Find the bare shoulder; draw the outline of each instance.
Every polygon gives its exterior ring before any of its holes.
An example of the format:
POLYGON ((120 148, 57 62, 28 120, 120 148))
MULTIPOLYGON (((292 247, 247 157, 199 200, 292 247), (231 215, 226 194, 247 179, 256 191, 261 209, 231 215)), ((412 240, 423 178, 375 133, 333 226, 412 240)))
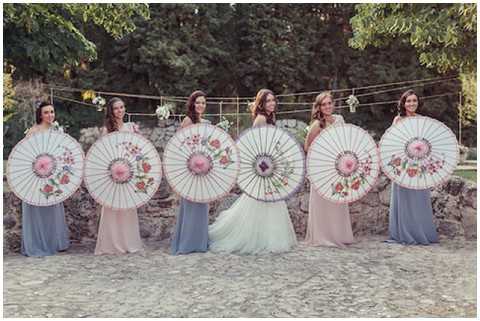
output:
POLYGON ((107 135, 108 133, 108 131, 106 127, 104 126, 102 127, 101 127, 100 131, 100 135, 103 136, 107 135))
POLYGON ((403 118, 399 115, 397 115, 393 120, 393 124, 399 123, 397 122, 399 121, 403 118))
POLYGON ((259 126, 267 124, 267 118, 263 115, 259 115, 261 114, 257 115, 253 123, 253 127, 259 126))
POLYGON ((189 126, 193 124, 193 122, 189 116, 186 116, 183 120, 180 126, 182 128, 189 126))
POLYGON ((37 132, 39 132, 39 127, 36 125, 33 126, 29 129, 28 130, 26 133, 26 136, 29 136, 37 132))
POLYGON ((315 119, 311 124, 309 127, 310 130, 317 129, 321 128, 320 127, 320 121, 317 119, 315 119))

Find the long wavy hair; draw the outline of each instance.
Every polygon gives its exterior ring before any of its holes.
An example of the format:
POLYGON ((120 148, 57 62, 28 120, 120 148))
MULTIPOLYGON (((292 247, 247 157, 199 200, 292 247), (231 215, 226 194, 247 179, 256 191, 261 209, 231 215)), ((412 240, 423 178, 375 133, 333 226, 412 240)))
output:
POLYGON ((117 97, 113 97, 108 101, 106 105, 106 109, 104 121, 104 125, 107 130, 108 133, 119 130, 118 125, 115 119, 113 112, 113 106, 116 102, 120 102, 124 103, 123 100, 117 97))
POLYGON ((406 100, 409 96, 414 95, 417 97, 418 105, 416 111, 417 113, 423 104, 418 95, 411 89, 403 93, 399 101, 398 100, 397 109, 398 115, 402 117, 406 116, 406 111, 405 104, 406 100))
POLYGON ((317 95, 313 104, 311 116, 311 123, 315 120, 319 120, 320 126, 322 129, 326 127, 326 120, 325 115, 321 110, 321 105, 323 101, 327 98, 331 98, 333 103, 333 96, 331 92, 329 91, 324 91, 317 95))
POLYGON ((250 107, 252 115, 252 119, 255 120, 255 119, 259 114, 265 116, 267 120, 267 124, 269 124, 274 125, 276 120, 275 111, 273 111, 269 116, 267 113, 265 107, 267 99, 267 96, 270 94, 275 98, 276 106, 278 105, 278 101, 277 101, 276 97, 272 91, 268 89, 261 89, 257 94, 254 102, 250 107))
POLYGON ((200 121, 200 117, 198 113, 196 112, 195 107, 195 102, 198 97, 206 97, 206 95, 203 91, 197 90, 192 93, 189 97, 186 104, 187 116, 191 119, 194 124, 198 123, 200 121))

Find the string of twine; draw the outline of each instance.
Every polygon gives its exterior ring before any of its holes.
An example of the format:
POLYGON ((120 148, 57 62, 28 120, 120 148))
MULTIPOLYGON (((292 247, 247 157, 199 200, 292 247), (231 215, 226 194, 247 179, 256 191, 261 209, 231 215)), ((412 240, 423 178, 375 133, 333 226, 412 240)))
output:
MULTIPOLYGON (((97 105, 80 101, 70 98, 57 95, 53 95, 54 98, 61 100, 72 102, 91 107, 98 109, 97 105)), ((377 106, 394 104, 398 103, 398 100, 389 100, 391 101, 386 101, 370 103, 365 103, 357 105, 357 107, 362 107, 377 106)), ((203 116, 237 116, 251 115, 251 113, 227 113, 224 112, 220 113, 208 113, 203 116)), ((280 111, 276 112, 277 115, 284 114, 294 114, 307 112, 311 112, 311 108, 306 109, 299 109, 291 111, 280 111)), ((458 95, 460 93, 456 92, 454 93, 449 93, 434 95, 419 97, 423 100, 426 99, 430 99, 437 98, 454 95, 458 95)), ((138 116, 157 117, 157 113, 140 113, 134 112, 130 113, 128 112, 125 114, 132 116, 138 116)), ((178 114, 172 113, 171 116, 174 117, 183 117, 187 115, 183 113, 178 114)), ((334 108, 339 109, 346 109, 350 107, 347 105, 341 105, 334 108)), ((308 105, 312 105, 309 102, 308 105)))

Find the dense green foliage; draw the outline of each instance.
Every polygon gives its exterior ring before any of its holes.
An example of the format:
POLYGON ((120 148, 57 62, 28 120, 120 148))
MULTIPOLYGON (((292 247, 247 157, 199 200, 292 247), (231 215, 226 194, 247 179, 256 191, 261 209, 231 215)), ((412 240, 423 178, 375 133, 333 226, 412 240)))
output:
POLYGON ((353 48, 365 49, 369 45, 381 47, 393 41, 407 43, 415 48, 422 64, 430 68, 435 68, 440 72, 455 71, 460 74, 464 96, 462 119, 464 125, 469 125, 476 120, 476 75, 477 37, 476 4, 361 4, 356 6, 356 14, 351 20, 354 33, 349 42, 353 48))
POLYGON ((91 61, 97 58, 96 45, 84 35, 84 29, 90 24, 98 26, 105 30, 116 39, 120 39, 124 34, 132 31, 136 28, 133 19, 138 15, 148 19, 148 5, 138 4, 45 4, 40 3, 30 4, 26 3, 20 4, 4 4, 3 26, 4 30, 4 59, 18 68, 26 75, 43 74, 49 72, 54 72, 60 69, 77 66, 83 62, 91 61))
MULTIPOLYGON (((94 44, 96 54, 85 60, 78 58, 87 56, 89 46, 56 46, 71 51, 64 59, 76 58, 79 64, 71 64, 66 75, 64 63, 56 64, 51 54, 46 61, 36 60, 25 61, 25 48, 18 48, 19 41, 6 36, 4 44, 13 46, 6 57, 15 67, 14 80, 25 79, 35 74, 49 84, 106 91, 171 96, 188 96, 193 90, 202 89, 211 97, 220 96, 253 97, 260 88, 269 88, 278 94, 348 88, 409 80, 449 76, 458 74, 457 70, 444 72, 424 66, 417 47, 406 41, 391 41, 382 43, 382 47, 366 46, 368 38, 362 51, 348 45, 351 38, 359 40, 355 28, 363 12, 352 4, 150 4, 148 15, 141 8, 131 8, 127 16, 131 18, 129 28, 119 29, 124 31, 123 37, 112 37, 112 30, 99 23, 83 23, 79 29, 85 39, 94 44)), ((380 105, 367 105, 358 108, 356 113, 349 113, 347 108, 341 110, 347 120, 370 130, 380 136, 396 114, 394 102, 380 105)), ((78 137, 80 128, 101 124, 102 116, 96 109, 56 99, 59 121, 69 126, 69 132, 78 137)), ((458 94, 425 101, 424 114, 440 119, 454 130, 458 131, 458 94)), ((386 88, 354 91, 362 104, 389 101, 396 101, 408 85, 385 92, 363 96, 386 88)), ((421 86, 411 85, 422 96, 427 96, 460 92, 461 80, 421 86)), ((281 110, 309 109, 316 96, 312 95, 280 97, 281 110), (305 103, 305 105, 290 105, 286 103, 305 103)), ((160 102, 155 100, 128 98, 126 102, 129 110, 152 113, 160 102)), ((476 122, 472 122, 471 127, 463 132, 463 141, 471 145, 476 143, 476 122)), ((310 112, 298 114, 281 115, 280 118, 296 118, 309 122, 310 112)), ((81 100, 80 93, 54 92, 60 96, 81 100)), ((12 32, 27 33, 23 22, 12 26, 12 32)), ((219 106, 210 98, 207 112, 218 112, 219 106)), ((223 112, 234 112, 237 107, 224 101, 223 112)), ((243 116, 240 127, 249 126, 249 116, 243 116)), ((153 118, 138 117, 133 120, 155 123, 153 118)), ((247 100, 241 100, 240 111, 247 112, 247 100)), ((353 92, 342 92, 335 96, 344 99, 353 92)), ((183 103, 177 101, 177 112, 183 112, 183 103)), ((15 142, 14 138, 8 138, 6 146, 15 142)), ((79 7, 78 12, 87 5, 70 5, 79 7)), ((29 38, 42 39, 38 34, 29 38)), ((343 99, 338 104, 346 105, 343 99)), ((476 105, 470 98, 469 103, 476 105)))

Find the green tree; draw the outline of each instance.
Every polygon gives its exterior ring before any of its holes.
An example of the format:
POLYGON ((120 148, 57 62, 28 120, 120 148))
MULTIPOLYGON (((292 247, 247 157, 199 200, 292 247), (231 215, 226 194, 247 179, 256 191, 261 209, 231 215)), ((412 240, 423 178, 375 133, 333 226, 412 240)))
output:
POLYGON ((351 47, 363 50, 369 46, 382 47, 393 42, 400 42, 410 44, 417 52, 419 61, 428 68, 433 68, 442 73, 453 72, 460 75, 464 100, 460 117, 464 126, 472 126, 476 118, 476 44, 476 9, 476 4, 360 4, 356 7, 356 13, 351 20, 353 31, 353 37, 348 41, 351 47))
POLYGON ((435 67, 441 72, 456 70, 462 72, 469 72, 476 69, 476 4, 358 4, 356 8, 356 14, 351 20, 354 33, 349 43, 354 48, 363 49, 370 45, 379 47, 395 39, 410 43, 418 52, 420 62, 428 67, 435 67))
MULTIPOLYGON (((265 87, 274 90, 277 94, 354 87, 412 79, 437 77, 436 71, 421 67, 413 48, 407 44, 393 42, 382 49, 371 47, 361 52, 347 46, 352 33, 349 21, 355 13, 355 6, 351 4, 254 4, 151 4, 151 20, 138 22, 136 30, 120 40, 115 40, 96 28, 89 30, 88 35, 98 43, 99 59, 91 64, 89 70, 80 70, 76 76, 64 81, 65 85, 80 88, 94 88, 99 90, 160 95, 186 96, 195 89, 204 89, 209 96, 254 96, 258 89, 265 87)), ((355 114, 346 114, 352 122, 368 127, 380 134, 388 124, 384 120, 393 119, 395 112, 393 105, 365 107, 355 114)), ((159 102, 141 99, 126 99, 129 109, 152 112, 159 102)), ((372 103, 397 99, 402 91, 391 91, 387 93, 361 97, 361 103, 372 103)), ((294 98, 282 96, 282 103, 306 103, 302 108, 310 108, 315 95, 294 98)), ((419 91, 420 96, 448 92, 449 86, 439 85, 419 91)), ((435 115, 442 115, 451 102, 445 99, 437 101, 431 112, 435 115)), ((310 117, 307 112, 294 116, 308 122, 310 117)), ((224 112, 236 110, 236 106, 223 104, 224 112)), ((296 109, 298 105, 284 105, 280 107, 285 111, 296 109)), ((209 105, 207 112, 218 111, 218 105, 209 105)), ((246 104, 242 103, 240 111, 246 112, 246 104)), ((183 103, 177 103, 178 111, 183 109, 183 103)), ((250 124, 250 117, 245 117, 245 125, 250 124)))
MULTIPOLYGON (((150 4, 150 20, 138 16, 132 20, 137 29, 120 39, 113 38, 102 27, 91 24, 82 24, 82 30, 86 38, 96 44, 98 59, 72 71, 70 78, 66 79, 61 75, 47 75, 48 83, 70 87, 117 92, 157 95, 186 96, 196 89, 203 89, 210 96, 231 96, 253 97, 260 88, 269 88, 278 94, 348 88, 408 80, 438 77, 438 71, 421 65, 414 47, 407 42, 392 41, 380 48, 371 45, 360 52, 347 44, 353 33, 349 20, 356 15, 355 4, 150 4)), ((346 120, 375 132, 379 138, 396 114, 395 103, 361 107, 355 114, 341 109, 346 120)), ((95 109, 73 103, 55 99, 59 117, 70 125, 69 132, 75 135, 81 127, 99 125, 102 118, 95 109)), ((458 130, 456 106, 459 97, 443 97, 428 101, 423 112, 441 120, 454 130, 458 130), (450 108, 456 111, 446 113, 450 108)), ((376 90, 355 90, 362 104, 396 101, 406 88, 398 88, 373 95, 359 96, 376 90)), ((289 111, 301 108, 310 109, 316 94, 311 95, 280 97, 280 111, 289 111)), ((413 87, 421 96, 435 95, 459 90, 459 83, 452 82, 413 87)), ((125 98, 128 110, 152 113, 159 101, 145 99, 125 98)), ((307 111, 300 114, 281 114, 279 118, 296 118, 308 122, 311 114, 307 111)), ((80 93, 55 92, 56 95, 81 100, 80 93)), ((345 105, 345 98, 353 92, 342 92, 335 95, 340 105, 345 105)), ((134 117, 134 121, 142 121, 146 125, 155 124, 155 118, 134 117)), ((236 112, 236 106, 223 103, 223 112, 236 112)), ((250 116, 245 116, 240 122, 240 129, 251 124, 250 116)), ((218 112, 219 105, 208 104, 207 113, 218 112)), ((183 112, 184 103, 177 102, 177 112, 183 112)), ((241 113, 248 110, 244 101, 240 106, 241 113)), ((474 140, 474 136, 469 130, 462 133, 468 135, 474 140)))
POLYGON ((75 67, 84 62, 93 60, 97 58, 96 45, 84 35, 85 24, 93 24, 102 28, 110 35, 118 39, 135 29, 134 19, 137 15, 145 18, 149 17, 148 5, 144 4, 35 4, 15 4, 4 4, 4 42, 9 45, 4 46, 4 56, 7 62, 16 66, 18 74, 26 76, 41 75, 51 72, 56 72, 75 67))

